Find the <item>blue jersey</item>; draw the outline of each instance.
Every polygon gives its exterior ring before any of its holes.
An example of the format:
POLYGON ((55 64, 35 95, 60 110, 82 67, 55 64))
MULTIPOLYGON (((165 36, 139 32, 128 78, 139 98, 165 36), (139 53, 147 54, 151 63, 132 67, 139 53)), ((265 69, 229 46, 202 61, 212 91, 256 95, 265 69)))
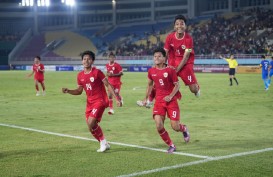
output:
POLYGON ((260 65, 262 69, 262 77, 263 79, 267 79, 268 78, 268 74, 269 62, 268 60, 262 60, 260 64, 260 65))

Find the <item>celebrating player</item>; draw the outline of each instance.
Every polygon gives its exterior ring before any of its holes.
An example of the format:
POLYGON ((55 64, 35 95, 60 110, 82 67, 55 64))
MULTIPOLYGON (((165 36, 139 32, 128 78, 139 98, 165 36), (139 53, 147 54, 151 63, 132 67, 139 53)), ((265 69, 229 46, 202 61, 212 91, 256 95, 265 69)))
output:
POLYGON ((178 15, 175 17, 174 24, 174 29, 175 31, 169 34, 166 38, 164 48, 166 51, 168 59, 168 65, 173 66, 176 68, 177 75, 182 79, 185 85, 189 86, 190 91, 195 94, 196 98, 200 96, 200 88, 196 79, 193 68, 194 64, 194 58, 193 41, 192 37, 186 32, 187 25, 186 27, 186 18, 182 15, 178 15))
POLYGON ((228 62, 229 66, 229 72, 230 86, 232 86, 233 85, 232 80, 233 78, 238 86, 238 84, 239 84, 235 76, 237 65, 238 67, 238 64, 236 60, 235 58, 234 60, 234 55, 232 54, 231 53, 229 58, 225 58, 220 55, 219 57, 222 59, 226 60, 228 62))
POLYGON ((45 90, 44 77, 44 73, 45 71, 44 66, 41 62, 41 60, 40 56, 36 56, 34 59, 34 63, 32 67, 32 73, 31 73, 27 76, 30 77, 34 74, 34 79, 36 91, 36 96, 40 96, 40 93, 38 83, 40 83, 43 91, 42 92, 43 97, 45 94, 45 90))
POLYGON ((154 51, 154 59, 155 67, 150 68, 148 71, 148 83, 146 92, 146 96, 144 100, 147 100, 153 88, 155 88, 156 91, 154 108, 153 109, 153 118, 155 122, 157 130, 163 141, 169 146, 168 153, 172 153, 176 151, 176 147, 173 143, 164 127, 165 118, 166 114, 170 119, 171 125, 174 130, 178 132, 182 132, 184 137, 185 142, 189 142, 190 136, 188 130, 186 126, 180 123, 180 109, 178 104, 177 99, 181 99, 181 95, 179 91, 180 86, 179 85, 179 81, 174 68, 166 66, 165 62, 166 52, 163 48, 159 48, 154 51))
MULTIPOLYGON (((174 29, 175 31, 169 34, 166 39, 164 47, 165 50, 168 58, 168 65, 176 68, 177 75, 182 79, 185 85, 189 86, 190 91, 195 94, 196 97, 199 97, 201 93, 200 88, 194 73, 193 67, 194 63, 194 59, 193 40, 191 36, 187 33, 185 32, 186 30, 186 18, 182 15, 178 15, 175 17, 174 24, 174 29)), ((138 106, 144 106, 148 108, 152 105, 153 95, 156 95, 154 94, 149 97, 149 99, 146 103, 140 100, 136 102, 138 106)))
MULTIPOLYGON (((123 75, 123 71, 121 66, 116 62, 115 61, 115 54, 111 52, 108 57, 109 59, 109 63, 106 64, 107 74, 109 83, 112 85, 116 94, 119 98, 121 101, 122 99, 122 97, 120 95, 120 91, 122 83, 121 80, 121 76, 123 75)), ((113 113, 114 115, 113 102, 113 97, 112 93, 108 91, 109 101, 109 109, 108 114, 112 115, 113 113)))
POLYGON ((67 88, 62 88, 62 93, 68 93, 72 95, 78 95, 82 94, 83 90, 85 90, 87 98, 86 111, 85 113, 86 117, 86 122, 91 133, 100 143, 100 147, 96 152, 103 152, 110 149, 110 145, 106 140, 104 136, 103 132, 99 124, 100 120, 101 121, 104 110, 109 106, 109 102, 105 88, 105 85, 111 93, 116 96, 117 100, 117 105, 122 107, 119 97, 115 93, 112 87, 108 82, 107 78, 105 76, 102 71, 92 66, 94 62, 95 58, 95 54, 91 51, 84 51, 81 56, 84 70, 78 73, 77 79, 78 87, 75 89, 71 90, 67 88))

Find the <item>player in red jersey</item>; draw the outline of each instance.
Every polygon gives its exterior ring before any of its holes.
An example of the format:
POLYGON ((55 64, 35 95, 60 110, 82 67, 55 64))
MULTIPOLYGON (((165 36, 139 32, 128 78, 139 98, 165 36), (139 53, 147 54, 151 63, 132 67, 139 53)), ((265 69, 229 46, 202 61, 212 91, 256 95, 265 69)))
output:
MULTIPOLYGON (((108 57, 109 59, 109 63, 106 64, 106 67, 108 79, 109 83, 112 85, 117 96, 122 100, 122 98, 120 95, 120 91, 122 83, 121 80, 121 76, 123 75, 123 71, 121 65, 116 62, 115 61, 115 54, 111 52, 108 57)), ((113 102, 113 96, 111 92, 108 92, 109 100, 109 109, 108 114, 112 115, 113 113, 114 115, 113 102)), ((123 101, 122 102, 123 104, 123 101)))
POLYGON ((104 136, 103 132, 99 124, 102 118, 105 108, 108 108, 109 102, 105 87, 106 86, 111 93, 116 96, 117 100, 117 105, 122 106, 121 102, 115 93, 111 85, 105 76, 102 71, 92 66, 94 62, 95 58, 95 54, 91 51, 86 51, 81 54, 82 59, 82 63, 84 68, 84 70, 78 73, 77 79, 78 87, 75 89, 62 88, 62 93, 68 93, 72 95, 78 95, 82 94, 83 90, 86 92, 87 100, 85 116, 86 116, 86 122, 91 133, 100 143, 100 147, 96 152, 103 152, 110 149, 110 145, 106 140, 104 136))
POLYGON ((36 56, 34 59, 34 63, 32 67, 32 73, 31 73, 27 76, 30 77, 34 74, 34 79, 36 91, 36 96, 39 96, 40 95, 38 83, 40 83, 43 91, 42 92, 43 97, 45 95, 45 91, 44 76, 45 69, 43 63, 42 65, 40 56, 36 56))
POLYGON ((186 126, 180 123, 180 109, 178 104, 177 99, 181 99, 181 95, 179 91, 180 86, 178 78, 175 69, 171 67, 166 66, 165 62, 166 52, 163 48, 159 48, 154 51, 154 59, 155 67, 150 68, 148 71, 148 84, 146 92, 146 96, 144 100, 147 100, 153 88, 156 90, 155 101, 153 112, 153 118, 155 121, 156 127, 159 134, 165 143, 169 146, 168 153, 172 153, 177 150, 164 127, 164 123, 166 114, 170 119, 171 126, 175 131, 183 133, 185 143, 190 141, 190 136, 188 130, 186 126))
MULTIPOLYGON (((200 88, 194 73, 193 67, 194 63, 194 59, 193 40, 191 36, 187 33, 185 32, 186 30, 186 18, 182 15, 177 15, 175 18, 174 23, 174 27, 175 31, 169 34, 166 39, 164 47, 165 51, 166 49, 168 60, 168 65, 176 68, 177 75, 182 79, 185 85, 189 86, 191 92, 195 94, 196 97, 199 97, 201 93, 200 88)), ((152 104, 154 97, 155 94, 153 90, 151 93, 152 93, 149 97, 147 102, 139 100, 137 103, 138 106, 144 106, 148 109, 152 104)))
POLYGON ((194 62, 194 57, 193 40, 191 36, 186 32, 186 18, 182 15, 178 15, 175 17, 174 24, 174 29, 175 31, 169 34, 166 39, 164 47, 165 51, 166 49, 168 59, 168 63, 176 68, 177 75, 182 79, 185 85, 189 86, 190 91, 196 95, 196 97, 200 97, 200 89, 196 78, 194 72, 193 68, 194 62))

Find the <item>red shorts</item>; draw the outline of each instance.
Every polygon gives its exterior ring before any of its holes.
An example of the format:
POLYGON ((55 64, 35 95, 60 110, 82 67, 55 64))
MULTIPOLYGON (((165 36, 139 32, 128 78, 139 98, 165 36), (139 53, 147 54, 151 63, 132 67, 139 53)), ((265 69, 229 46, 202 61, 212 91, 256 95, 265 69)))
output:
POLYGON ((166 116, 166 112, 167 114, 167 116, 172 120, 179 121, 180 119, 180 111, 177 100, 176 99, 169 102, 157 102, 156 100, 153 110, 153 118, 156 115, 166 116))
POLYGON ((44 82, 44 78, 42 77, 37 77, 33 79, 36 80, 40 83, 44 82))
POLYGON ((114 84, 116 85, 111 84, 113 87, 114 92, 117 94, 121 93, 120 92, 121 84, 114 84))
POLYGON ((177 74, 183 81, 185 85, 188 85, 197 84, 197 80, 195 76, 193 68, 193 64, 186 64, 188 65, 184 65, 184 66, 177 74))
POLYGON ((86 108, 86 113, 85 111, 86 118, 86 122, 90 116, 91 117, 96 118, 98 122, 100 122, 102 118, 103 112, 104 114, 105 107, 104 103, 99 101, 95 103, 90 104, 92 103, 87 103, 86 108))

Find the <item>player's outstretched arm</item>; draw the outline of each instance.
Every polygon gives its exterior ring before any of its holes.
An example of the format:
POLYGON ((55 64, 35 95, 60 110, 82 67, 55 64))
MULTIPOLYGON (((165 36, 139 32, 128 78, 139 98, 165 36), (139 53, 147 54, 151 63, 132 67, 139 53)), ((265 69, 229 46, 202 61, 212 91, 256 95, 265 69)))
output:
POLYGON ((31 73, 27 75, 27 77, 31 77, 34 73, 34 71, 31 72, 31 73))
POLYGON ((220 58, 225 60, 227 58, 225 58, 221 55, 219 55, 219 59, 220 58))
POLYGON ((71 90, 67 88, 62 88, 62 92, 64 93, 68 93, 72 95, 81 95, 83 91, 83 87, 82 86, 78 86, 78 88, 76 89, 71 90))

